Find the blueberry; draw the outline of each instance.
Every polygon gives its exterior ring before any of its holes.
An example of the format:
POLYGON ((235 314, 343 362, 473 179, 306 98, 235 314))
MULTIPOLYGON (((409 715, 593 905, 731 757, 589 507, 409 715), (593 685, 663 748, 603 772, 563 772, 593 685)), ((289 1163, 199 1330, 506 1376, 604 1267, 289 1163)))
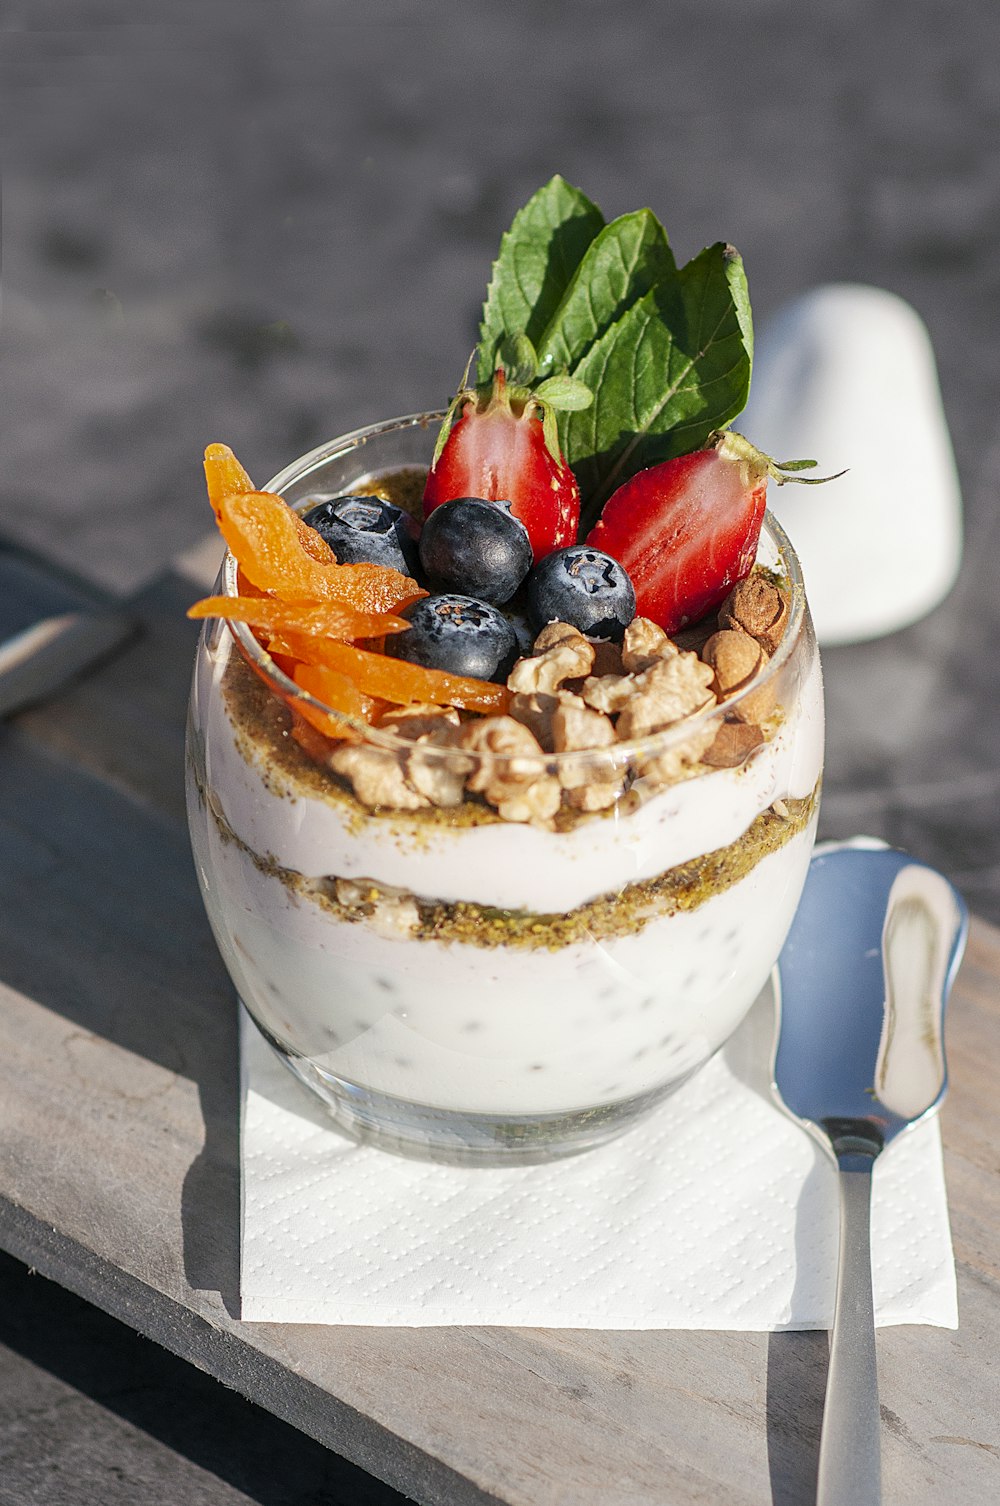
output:
POLYGON ((586 545, 572 545, 545 556, 529 577, 527 591, 528 615, 536 632, 551 621, 565 621, 590 637, 621 640, 625 628, 635 617, 636 599, 631 580, 623 566, 607 554, 586 545))
POLYGON ((386 637, 385 652, 418 665, 485 680, 505 681, 517 656, 517 646, 514 631, 507 619, 490 603, 460 594, 440 594, 424 598, 403 609, 400 615, 411 623, 409 630, 386 637))
POLYGON ((420 561, 431 585, 436 590, 465 592, 479 600, 501 605, 511 599, 531 568, 532 549, 527 529, 510 511, 509 502, 493 502, 473 497, 462 497, 438 505, 425 521, 419 544, 420 561))
POLYGON ((317 532, 330 546, 340 563, 356 563, 369 562, 395 569, 411 577, 418 567, 417 523, 400 508, 375 496, 344 496, 320 502, 304 514, 303 521, 317 532))

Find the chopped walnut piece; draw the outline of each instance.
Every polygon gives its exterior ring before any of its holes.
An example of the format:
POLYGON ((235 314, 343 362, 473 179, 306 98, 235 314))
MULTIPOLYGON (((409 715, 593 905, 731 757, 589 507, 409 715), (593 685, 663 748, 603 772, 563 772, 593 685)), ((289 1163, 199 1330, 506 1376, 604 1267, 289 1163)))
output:
POLYGON ((567 690, 561 689, 554 693, 536 692, 514 694, 507 712, 528 728, 546 753, 556 751, 558 746, 554 738, 553 721, 555 714, 560 707, 585 710, 585 704, 581 697, 567 690))
POLYGON ((660 627, 649 619, 637 616, 625 629, 622 648, 622 662, 625 670, 634 673, 642 673, 661 660, 674 657, 678 652, 677 647, 660 627))
POLYGON ((713 744, 716 728, 710 725, 693 733, 683 742, 665 749, 662 753, 640 760, 636 767, 641 795, 652 793, 657 789, 695 776, 704 771, 701 761, 705 752, 713 744))
POLYGON ((554 815, 560 804, 561 794, 558 780, 547 772, 543 750, 529 729, 511 716, 490 716, 464 725, 458 736, 459 745, 480 757, 467 782, 468 791, 482 794, 505 820, 545 822, 554 815))
POLYGON ((585 703, 596 711, 615 716, 626 706, 632 694, 635 683, 635 677, 631 675, 606 675, 601 677, 591 677, 585 680, 581 688, 581 696, 585 703))
POLYGON ((418 703, 393 708, 382 715, 378 726, 412 742, 415 746, 412 752, 402 756, 407 783, 436 807, 452 808, 462 804, 465 776, 472 764, 451 756, 447 758, 421 752, 426 747, 453 747, 461 720, 455 708, 418 703))
POLYGON ((726 721, 720 724, 713 741, 702 755, 702 762, 714 768, 738 767, 766 740, 759 726, 743 722, 726 721))
POLYGON ((384 807, 405 810, 425 809, 431 802, 407 782, 402 754, 366 744, 344 744, 335 748, 328 758, 328 767, 348 779, 358 800, 370 808, 384 807))
POLYGON ((451 728, 437 736, 433 734, 419 738, 406 760, 406 775, 409 783, 435 807, 454 808, 461 805, 464 797, 465 779, 471 767, 471 761, 456 757, 453 748, 456 733, 451 728), (444 746, 451 749, 446 756, 438 755, 433 749, 444 746))
POLYGON ((508 687, 516 693, 529 693, 533 691, 554 692, 567 680, 581 678, 589 673, 594 661, 595 647, 578 630, 567 624, 555 622, 546 626, 535 640, 535 654, 517 661, 507 680, 508 687))
POLYGON ((534 639, 532 654, 539 655, 562 643, 575 641, 583 636, 578 628, 572 625, 558 620, 554 620, 543 627, 534 639))
MULTIPOLYGON (((724 700, 744 691, 769 661, 767 653, 756 639, 740 631, 723 629, 710 637, 701 652, 704 660, 714 671, 713 685, 719 697, 724 700)), ((732 709, 734 715, 746 723, 762 722, 774 708, 776 692, 770 683, 744 695, 732 709)))
POLYGON ((509 715, 528 728, 545 752, 553 751, 551 723, 553 715, 559 704, 559 698, 564 692, 553 693, 537 692, 522 692, 513 695, 508 708, 509 715))
POLYGON ((460 726, 460 718, 456 709, 450 706, 444 707, 422 703, 413 703, 402 707, 395 707, 383 713, 379 720, 379 727, 389 730, 401 737, 415 741, 429 735, 438 741, 444 728, 460 726))
POLYGON ((617 773, 614 779, 610 779, 606 782, 588 782, 568 790, 567 801, 571 808, 584 812, 593 812, 608 808, 616 803, 620 798, 624 781, 623 774, 617 773))
POLYGON ((548 826, 561 805, 561 790, 558 780, 547 776, 510 795, 498 803, 496 809, 501 818, 512 822, 531 823, 548 826))
POLYGON ((604 748, 615 742, 615 729, 609 718, 598 711, 590 709, 578 698, 563 694, 560 698, 552 718, 552 734, 554 751, 561 752, 604 748))
POLYGON ((405 892, 369 879, 351 880, 336 878, 333 885, 337 901, 352 919, 363 917, 377 933, 390 939, 410 935, 420 924, 419 910, 413 897, 405 892))
POLYGON ((503 759, 505 767, 505 777, 521 783, 537 776, 545 770, 543 751, 533 734, 521 723, 507 715, 492 715, 468 722, 462 727, 457 740, 459 745, 471 753, 482 756, 482 763, 469 780, 469 788, 481 793, 493 776, 489 769, 494 759, 503 759))
MULTIPOLYGON (((568 696, 558 707, 553 717, 552 728, 554 749, 561 753, 581 752, 581 758, 563 758, 558 765, 558 780, 564 789, 578 791, 592 786, 594 790, 621 787, 623 774, 610 760, 593 759, 585 755, 591 751, 609 747, 615 742, 615 728, 608 717, 586 707, 581 701, 570 705, 568 696)), ((612 801, 602 799, 599 803, 577 808, 600 809, 612 801)))
POLYGON ((673 658, 661 661, 634 679, 632 693, 620 715, 616 726, 619 740, 631 740, 663 729, 715 702, 715 697, 710 688, 714 672, 693 654, 679 653, 673 658))
MULTIPOLYGON (((672 658, 663 660, 634 678, 632 695, 618 719, 617 732, 619 739, 629 740, 664 730, 716 702, 710 687, 713 672, 692 653, 679 653, 672 658)), ((640 800, 659 787, 697 774, 700 757, 713 740, 716 728, 710 726, 693 732, 681 742, 640 760, 636 766, 638 790, 636 797, 640 800)))
POLYGON ((608 639, 591 639, 595 652, 591 673, 595 677, 614 675, 620 676, 623 672, 622 646, 608 639))
POLYGON ((754 571, 737 585, 724 602, 719 613, 720 626, 740 630, 755 638, 769 654, 773 654, 780 643, 786 627, 789 609, 786 595, 759 571, 754 571))

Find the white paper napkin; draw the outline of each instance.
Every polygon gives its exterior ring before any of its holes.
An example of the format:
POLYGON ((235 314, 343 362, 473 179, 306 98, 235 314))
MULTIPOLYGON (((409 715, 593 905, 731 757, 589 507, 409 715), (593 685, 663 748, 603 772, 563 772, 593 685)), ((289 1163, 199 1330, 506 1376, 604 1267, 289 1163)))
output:
MULTIPOLYGON (((241 1021, 243 1096, 242 1317, 247 1320, 368 1325, 500 1325, 629 1329, 659 1328, 764 1330, 827 1327, 832 1320, 838 1225, 837 1172, 818 1146, 771 1103, 767 1084, 774 1007, 768 990, 726 1048, 647 1120, 607 1147, 548 1165, 507 1169, 451 1168, 397 1157, 350 1142, 277 1059, 244 1014, 241 1021)), ((937 1120, 931 1119, 898 1140, 876 1164, 873 1206, 873 1252, 876 1322, 957 1326, 956 1288, 937 1120)))

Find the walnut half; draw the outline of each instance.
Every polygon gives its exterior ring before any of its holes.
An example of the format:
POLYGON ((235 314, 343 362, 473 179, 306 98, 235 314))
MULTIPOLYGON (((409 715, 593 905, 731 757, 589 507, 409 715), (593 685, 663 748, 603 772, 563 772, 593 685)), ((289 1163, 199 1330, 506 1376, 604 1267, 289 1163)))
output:
POLYGON ((559 808, 561 793, 558 781, 547 772, 544 753, 538 741, 526 726, 509 716, 491 716, 464 725, 459 736, 459 745, 478 757, 478 761, 467 781, 468 791, 482 794, 503 819, 518 822, 547 822, 559 808))

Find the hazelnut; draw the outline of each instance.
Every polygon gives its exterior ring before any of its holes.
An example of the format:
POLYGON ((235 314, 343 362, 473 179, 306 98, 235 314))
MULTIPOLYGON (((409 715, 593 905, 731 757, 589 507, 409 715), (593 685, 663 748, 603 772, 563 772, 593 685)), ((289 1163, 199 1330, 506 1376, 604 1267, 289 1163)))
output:
MULTIPOLYGON (((714 675, 713 686, 720 699, 725 700, 745 690, 768 662, 768 655, 756 639, 740 631, 725 629, 712 635, 702 648, 702 659, 712 668, 714 675)), ((760 722, 769 715, 775 704, 775 692, 770 684, 744 696, 733 709, 733 714, 744 722, 760 722)))
POLYGON ((780 643, 786 627, 788 615, 788 602, 784 593, 759 571, 754 571, 734 588, 720 609, 719 622, 722 627, 740 630, 756 639, 769 654, 773 654, 780 643))

